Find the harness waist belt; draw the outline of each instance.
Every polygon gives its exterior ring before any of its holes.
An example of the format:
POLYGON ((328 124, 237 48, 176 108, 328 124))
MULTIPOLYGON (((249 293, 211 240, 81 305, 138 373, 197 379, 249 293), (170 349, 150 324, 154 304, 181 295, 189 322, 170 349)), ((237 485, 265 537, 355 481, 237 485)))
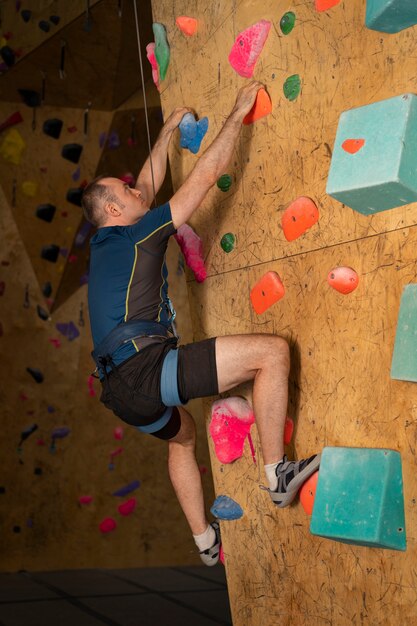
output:
POLYGON ((169 336, 167 327, 160 323, 147 320, 130 320, 132 321, 123 322, 113 329, 100 343, 92 352, 91 354, 98 368, 101 368, 103 364, 99 360, 113 354, 117 348, 121 347, 125 343, 130 340, 140 336, 146 336, 157 335, 167 337, 169 336))

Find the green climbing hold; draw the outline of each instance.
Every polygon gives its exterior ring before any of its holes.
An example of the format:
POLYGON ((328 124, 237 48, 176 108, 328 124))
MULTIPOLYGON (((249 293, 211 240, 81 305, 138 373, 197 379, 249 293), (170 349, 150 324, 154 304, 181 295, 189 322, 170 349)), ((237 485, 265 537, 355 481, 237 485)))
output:
POLYGON ((280 26, 281 30, 284 35, 288 35, 293 29, 295 25, 296 17, 296 15, 292 12, 290 11, 285 13, 282 17, 280 21, 280 26))
POLYGON ((283 86, 284 95, 288 100, 293 101, 297 98, 300 93, 301 89, 301 81, 300 76, 297 74, 291 76, 287 78, 283 86))
POLYGON ((163 24, 157 23, 153 23, 152 27, 155 39, 155 56, 158 64, 160 80, 164 80, 165 78, 169 63, 170 57, 170 50, 169 45, 167 39, 166 30, 163 24))
POLYGON ((232 179, 230 175, 226 174, 223 174, 217 181, 217 185, 220 190, 224 192, 227 192, 230 188, 232 184, 232 179))
POLYGON ((222 238, 220 243, 222 248, 224 252, 228 253, 230 252, 234 249, 235 241, 235 236, 231 233, 226 233, 222 238))

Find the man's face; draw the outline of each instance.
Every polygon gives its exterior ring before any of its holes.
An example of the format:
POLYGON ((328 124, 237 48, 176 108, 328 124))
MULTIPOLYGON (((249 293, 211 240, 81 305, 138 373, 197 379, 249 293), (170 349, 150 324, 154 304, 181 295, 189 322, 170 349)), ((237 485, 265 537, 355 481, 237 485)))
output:
POLYGON ((117 197, 118 203, 118 207, 121 212, 124 222, 128 224, 134 224, 146 213, 149 208, 141 194, 140 190, 131 187, 119 179, 115 178, 105 178, 102 181, 109 189, 113 196, 117 197))

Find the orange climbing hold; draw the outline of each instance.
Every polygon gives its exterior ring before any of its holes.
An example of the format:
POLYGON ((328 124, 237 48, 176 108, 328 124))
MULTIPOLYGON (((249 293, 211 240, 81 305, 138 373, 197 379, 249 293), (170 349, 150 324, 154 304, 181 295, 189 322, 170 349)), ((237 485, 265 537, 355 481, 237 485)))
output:
POLYGON ((365 139, 346 139, 342 144, 342 148, 347 152, 351 154, 355 154, 356 153, 363 147, 365 143, 365 139))
POLYGON ((315 0, 315 4, 317 12, 318 11, 325 11, 335 6, 340 3, 340 0, 315 0))
POLYGON ((309 197, 299 197, 286 209, 282 216, 282 226, 285 236, 288 241, 293 241, 303 234, 319 220, 319 212, 314 202, 309 197))
POLYGON ((315 497, 316 493, 319 471, 317 471, 311 475, 307 481, 302 486, 299 493, 300 501, 307 515, 311 515, 313 511, 315 497))
POLYGON ((279 276, 276 272, 270 271, 265 274, 252 289, 250 293, 250 298, 254 309, 257 314, 261 314, 285 295, 285 288, 279 276))
POLYGON ((176 18, 176 23, 178 27, 185 35, 190 36, 194 35, 197 30, 198 22, 195 18, 184 16, 180 16, 176 18))
POLYGON ((248 125, 253 123, 259 119, 271 113, 272 109, 272 105, 271 100, 268 94, 262 87, 258 92, 254 105, 252 108, 243 120, 243 124, 248 125))

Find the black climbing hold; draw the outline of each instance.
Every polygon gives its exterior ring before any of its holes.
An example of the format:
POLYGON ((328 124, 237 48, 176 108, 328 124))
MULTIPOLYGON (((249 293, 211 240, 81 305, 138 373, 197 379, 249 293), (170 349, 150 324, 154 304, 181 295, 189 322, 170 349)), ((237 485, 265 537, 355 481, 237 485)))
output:
POLYGON ((83 146, 79 144, 74 143, 72 144, 67 144, 63 146, 61 153, 62 157, 76 164, 78 163, 83 149, 83 146))
POLYGON ((36 216, 41 219, 47 222, 52 222, 54 215, 56 211, 56 207, 54 205, 48 204, 42 204, 44 205, 39 205, 36 210, 36 216))
POLYGON ((12 67, 14 65, 15 61, 15 54, 13 50, 8 46, 6 45, 7 46, 3 46, 0 50, 0 55, 4 62, 8 67, 12 67))
POLYGON ((50 319, 50 316, 48 312, 39 305, 37 305, 37 313, 40 319, 41 319, 44 321, 46 321, 50 319))
POLYGON ((52 15, 49 17, 50 23, 51 21, 54 25, 58 25, 60 21, 60 17, 56 15, 52 15))
POLYGON ((39 93, 35 91, 31 90, 23 89, 17 89, 24 103, 28 106, 32 108, 40 106, 41 102, 41 98, 39 93))
POLYGON ((81 207, 81 200, 83 192, 83 188, 79 187, 81 188, 73 188, 68 190, 66 198, 68 202, 69 202, 76 205, 77 206, 81 207))
POLYGON ((49 119, 44 122, 43 127, 43 132, 47 135, 57 140, 60 136, 63 125, 63 121, 54 117, 53 119, 49 119))
POLYGON ((44 297, 48 298, 51 296, 52 292, 52 287, 50 282, 46 282, 42 287, 42 292, 44 296, 44 297))
POLYGON ((38 24, 40 29, 45 32, 49 32, 50 28, 50 24, 46 21, 45 20, 41 20, 38 24))
POLYGON ((34 474, 37 475, 42 475, 42 473, 43 473, 41 468, 38 467, 34 469, 34 474))
POLYGON ((50 262, 54 263, 57 261, 60 249, 60 247, 54 244, 52 244, 48 246, 44 246, 41 251, 41 258, 50 262))
POLYGON ((17 525, 13 527, 13 532, 17 534, 21 532, 21 530, 20 526, 17 526, 17 525))
POLYGON ((26 370, 33 378, 38 384, 42 383, 44 379, 43 375, 41 371, 35 368, 27 367, 26 370))
POLYGON ((31 19, 32 13, 32 11, 26 9, 21 11, 21 16, 23 20, 23 21, 27 23, 31 19))
POLYGON ((0 486, 0 494, 4 494, 6 491, 5 487, 4 486, 0 486))

